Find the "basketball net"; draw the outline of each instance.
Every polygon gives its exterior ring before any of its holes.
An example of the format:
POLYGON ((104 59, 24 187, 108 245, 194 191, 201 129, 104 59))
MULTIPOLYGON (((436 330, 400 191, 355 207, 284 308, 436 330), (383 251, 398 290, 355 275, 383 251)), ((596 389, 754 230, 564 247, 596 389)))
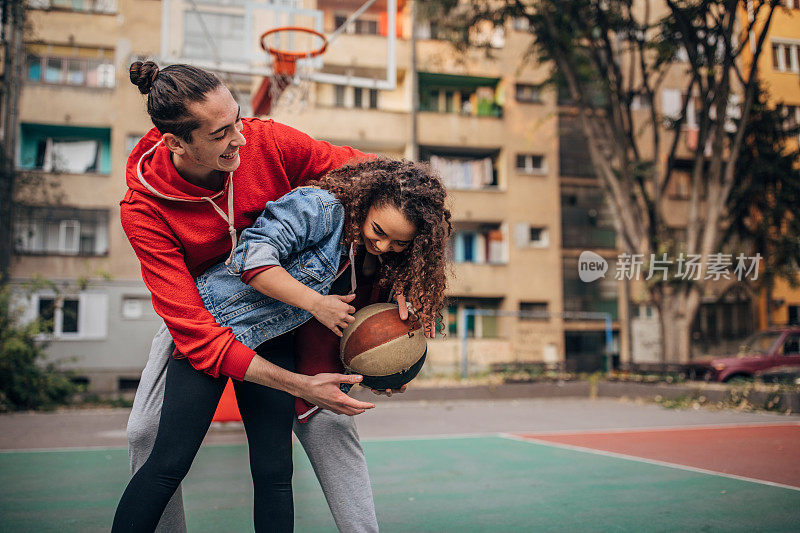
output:
POLYGON ((299 112, 306 108, 310 96, 311 84, 311 76, 316 70, 313 58, 323 53, 328 45, 324 35, 308 28, 300 27, 281 27, 265 32, 261 37, 261 45, 267 55, 272 74, 269 78, 269 95, 270 107, 273 112, 278 106, 283 111, 299 112), (315 49, 314 40, 319 41, 315 49))
POLYGON ((304 110, 308 103, 311 85, 310 76, 315 70, 312 61, 299 60, 294 74, 280 73, 275 69, 275 62, 274 58, 270 66, 274 72, 270 78, 270 85, 269 92, 272 109, 280 108, 287 111, 298 112, 304 110))

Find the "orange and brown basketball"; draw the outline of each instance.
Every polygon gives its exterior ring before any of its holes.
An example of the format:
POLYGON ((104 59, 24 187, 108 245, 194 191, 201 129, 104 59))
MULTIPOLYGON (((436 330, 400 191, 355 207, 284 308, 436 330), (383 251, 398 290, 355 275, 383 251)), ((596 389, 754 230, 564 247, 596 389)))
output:
POLYGON ((404 321, 400 319, 397 304, 380 303, 366 306, 354 314, 355 321, 344 330, 340 345, 340 354, 345 367, 351 372, 363 375, 363 384, 374 389, 382 390, 398 388, 412 380, 418 373, 424 363, 427 349, 427 342, 420 322, 412 317, 404 321))

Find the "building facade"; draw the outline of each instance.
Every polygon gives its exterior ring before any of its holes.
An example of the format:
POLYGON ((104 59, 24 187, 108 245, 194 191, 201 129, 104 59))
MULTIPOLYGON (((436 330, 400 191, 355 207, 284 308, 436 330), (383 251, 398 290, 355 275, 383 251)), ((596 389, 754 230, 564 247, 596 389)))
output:
POLYGON ((23 86, 20 100, 16 166, 19 174, 15 197, 14 252, 9 275, 26 318, 42 315, 50 324, 43 336, 50 359, 73 371, 95 392, 127 390, 136 386, 159 321, 151 307, 149 293, 141 280, 138 262, 119 224, 119 203, 126 189, 125 166, 127 155, 139 137, 151 128, 142 97, 128 81, 128 66, 132 57, 158 54, 161 3, 153 0, 130 1, 98 0, 70 1, 42 0, 28 2, 23 86))
MULTIPOLYGON (((462 336, 466 338, 469 371, 484 370, 498 363, 561 365, 578 370, 596 370, 605 364, 608 323, 612 329, 614 353, 626 328, 620 285, 616 281, 587 285, 577 279, 577 256, 583 248, 598 251, 612 260, 616 255, 614 229, 569 107, 553 92, 538 87, 548 75, 545 67, 521 60, 533 39, 523 21, 515 21, 500 29, 475 29, 492 54, 476 49, 457 55, 432 24, 421 20, 412 33, 412 3, 398 2, 395 86, 387 90, 339 83, 313 83, 304 109, 274 105, 269 116, 319 139, 393 157, 420 158, 438 170, 449 190, 454 229, 448 252, 453 262, 443 327, 447 335, 431 342, 427 373, 451 373, 463 368, 462 336)), ((139 265, 119 225, 119 201, 126 190, 124 170, 127 156, 139 137, 151 127, 142 97, 128 81, 127 68, 134 59, 159 57, 165 34, 197 51, 200 42, 215 42, 223 55, 236 51, 236 40, 249 22, 246 2, 126 0, 29 1, 24 88, 19 116, 17 167, 29 184, 19 188, 11 275, 27 317, 52 318, 52 329, 44 334, 50 358, 76 370, 94 392, 115 392, 135 387, 159 322, 140 277, 139 265), (168 3, 170 21, 180 20, 165 33, 161 23, 168 3)), ((321 58, 320 72, 379 78, 386 69, 386 2, 377 2, 342 33, 321 58)), ((363 3, 320 0, 304 6, 320 12, 325 33, 333 32, 363 3)), ((246 112, 263 79, 229 71, 223 75, 246 112)))
MULTIPOLYGON (((765 87, 769 92, 770 104, 781 108, 784 112, 787 126, 794 127, 800 124, 800 3, 796 0, 782 0, 774 13, 758 65, 759 73, 765 87)), ((759 295, 757 310, 758 327, 762 329, 773 326, 800 325, 800 288, 794 287, 785 279, 778 279, 772 293, 768 295, 765 290, 759 295)), ((800 138, 795 138, 789 141, 787 148, 797 149, 800 138)), ((748 52, 745 56, 745 64, 749 66, 752 62, 752 54, 748 52)), ((741 17, 749 17, 745 11, 741 17)))

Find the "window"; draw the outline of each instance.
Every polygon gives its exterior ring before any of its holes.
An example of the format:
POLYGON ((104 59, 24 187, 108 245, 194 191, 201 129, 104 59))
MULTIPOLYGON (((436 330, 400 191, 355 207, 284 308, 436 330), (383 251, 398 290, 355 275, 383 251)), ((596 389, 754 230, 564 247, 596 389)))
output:
POLYGON ((795 356, 800 355, 800 334, 789 334, 786 338, 781 349, 781 355, 790 355, 795 356))
POLYGON ((419 21, 417 25, 417 38, 421 40, 445 40, 447 37, 440 27, 434 21, 419 21))
POLYGON ((581 128, 576 117, 562 114, 559 118, 559 162, 560 166, 559 170, 560 176, 589 178, 597 176, 589 155, 588 141, 581 128))
POLYGON ((672 198, 682 200, 687 200, 690 198, 691 190, 691 175, 687 172, 680 171, 682 172, 675 172, 671 178, 668 186, 669 196, 672 198))
POLYGON ((56 207, 39 207, 19 206, 16 212, 14 228, 15 253, 22 254, 101 256, 108 253, 108 234, 109 214, 108 210, 99 210, 56 207))
POLYGON ((151 299, 149 296, 129 295, 122 298, 121 312, 122 318, 130 320, 145 319, 151 319, 155 317, 151 304, 151 299))
POLYGON ((515 17, 512 22, 512 26, 515 31, 520 31, 525 32, 529 31, 530 27, 530 20, 526 17, 515 17))
MULTIPOLYGON (((580 280, 578 273, 578 257, 562 257, 563 277, 563 295, 564 311, 569 314, 564 317, 568 320, 586 320, 580 315, 575 313, 609 313, 613 321, 618 319, 618 281, 612 276, 607 275, 592 283, 586 283, 580 280)), ((597 316, 593 320, 603 319, 597 316)), ((608 261, 613 263, 613 258, 608 261)))
MULTIPOLYGON (((370 35, 378 35, 379 31, 379 24, 377 19, 365 18, 363 16, 351 22, 345 30, 345 33, 351 34, 370 35)), ((337 29, 343 25, 347 19, 348 15, 338 14, 334 16, 334 24, 337 29)))
POLYGON ((50 293, 42 293, 33 295, 30 304, 33 314, 28 313, 28 318, 37 318, 41 320, 41 332, 43 338, 66 339, 98 339, 105 338, 107 334, 107 317, 108 307, 106 293, 88 292, 62 296, 50 293))
POLYGON ((530 174, 545 174, 547 171, 544 156, 537 154, 518 154, 516 157, 516 169, 519 173, 530 174))
POLYGON ((613 223, 613 218, 605 200, 603 193, 599 187, 570 185, 561 185, 562 245, 565 248, 615 248, 616 236, 613 223))
POLYGON ((94 128, 53 125, 27 124, 23 122, 20 126, 20 158, 17 166, 22 169, 39 170, 50 172, 73 174, 110 174, 111 168, 110 139, 110 128, 94 128))
POLYGON ((419 72, 419 98, 421 111, 456 113, 469 116, 503 117, 503 108, 500 103, 497 89, 500 78, 455 75, 425 72, 419 72))
POLYGON ((800 305, 788 305, 788 325, 793 325, 795 326, 800 325, 800 305))
MULTIPOLYGON (((91 59, 83 57, 62 57, 46 55, 42 53, 29 52, 26 58, 26 73, 27 81, 59 85, 110 88, 115 87, 115 69, 112 57, 100 57, 96 59, 91 59)), ((114 52, 100 49, 91 50, 83 49, 83 53, 93 53, 99 56, 105 56, 114 52)), ((38 47, 45 51, 47 47, 38 47)))
MULTIPOLYGON (((378 93, 378 89, 366 89, 359 87, 353 87, 353 108, 372 109, 377 109, 378 93)), ((341 88, 341 95, 337 93, 336 97, 337 101, 337 107, 343 107, 345 100, 345 92, 347 88, 344 86, 336 86, 341 88), (338 103, 341 100, 341 104, 338 103)))
POLYGON ((472 298, 452 297, 447 300, 447 313, 445 313, 448 335, 459 338, 462 336, 460 321, 466 310, 478 310, 487 312, 490 314, 482 315, 466 314, 465 318, 466 332, 467 337, 474 338, 498 338, 500 334, 498 323, 498 317, 492 313, 500 309, 501 298, 472 298))
POLYGON ((780 42, 773 40, 772 45, 773 69, 782 72, 800 73, 800 43, 780 42))
POLYGON ((136 146, 143 135, 139 134, 127 134, 125 142, 125 149, 126 157, 131 153, 136 146))
POLYGON ((498 185, 496 168, 492 157, 465 157, 438 155, 431 155, 429 161, 432 167, 439 173, 445 186, 452 189, 477 190, 494 187, 498 185))
POLYGON ((649 101, 647 96, 639 94, 636 94, 632 97, 630 106, 632 111, 643 110, 649 109, 650 107, 649 101))
POLYGON ((345 107, 345 91, 346 87, 342 85, 334 85, 334 107, 345 107))
MULTIPOLYGON (((800 127, 800 106, 792 105, 787 105, 779 107, 784 118, 784 127, 788 130, 792 130, 800 127)), ((796 139, 800 144, 800 132, 796 139)))
POLYGON ((239 63, 247 60, 246 54, 241 48, 241 36, 245 31, 245 15, 214 13, 202 11, 192 10, 185 12, 183 47, 185 57, 196 59, 211 59, 239 63))
POLYGON ((537 86, 530 84, 521 84, 519 83, 515 85, 515 96, 517 101, 527 103, 541 103, 541 96, 539 88, 537 86))
POLYGON ((544 248, 549 246, 549 232, 547 228, 542 226, 533 226, 526 223, 518 223, 515 227, 515 243, 518 248, 532 247, 539 248, 544 248))
POLYGON ((520 318, 523 320, 549 320, 548 302, 519 302, 519 310, 522 315, 520 318))
POLYGON ((27 0, 28 7, 35 9, 60 9, 74 11, 83 11, 87 12, 113 14, 117 12, 117 0, 27 0))
POLYGON ((456 263, 495 264, 507 264, 507 250, 505 234, 500 224, 496 223, 456 223, 451 238, 452 258, 456 263))
POLYGON ((785 8, 790 9, 800 9, 800 0, 781 0, 781 3, 785 8))
POLYGON ((505 33, 505 28, 499 25, 495 26, 491 21, 482 21, 470 26, 469 31, 469 40, 471 45, 487 47, 498 49, 504 47, 506 38, 505 33))

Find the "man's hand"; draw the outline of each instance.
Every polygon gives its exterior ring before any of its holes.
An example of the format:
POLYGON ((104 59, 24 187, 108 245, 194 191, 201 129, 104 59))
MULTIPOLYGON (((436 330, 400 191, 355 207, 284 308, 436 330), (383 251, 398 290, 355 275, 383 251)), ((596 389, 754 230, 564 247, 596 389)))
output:
POLYGON ((352 314, 356 311, 354 307, 348 304, 355 298, 355 294, 349 295, 321 295, 308 310, 320 323, 327 327, 339 337, 343 337, 342 330, 355 320, 352 314))
MULTIPOLYGON (((399 293, 396 297, 396 300, 399 307, 399 313, 401 320, 407 320, 409 315, 407 303, 404 295, 399 293)), ((432 322, 424 327, 424 335, 428 338, 434 338, 435 334, 435 324, 432 320, 432 322)))
POLYGON ((353 374, 349 375, 330 373, 324 373, 313 376, 308 376, 302 389, 296 395, 322 408, 327 409, 337 414, 345 414, 351 416, 363 413, 365 410, 375 408, 374 404, 360 401, 352 398, 340 390, 339 385, 343 383, 355 384, 361 382, 362 376, 353 374))

